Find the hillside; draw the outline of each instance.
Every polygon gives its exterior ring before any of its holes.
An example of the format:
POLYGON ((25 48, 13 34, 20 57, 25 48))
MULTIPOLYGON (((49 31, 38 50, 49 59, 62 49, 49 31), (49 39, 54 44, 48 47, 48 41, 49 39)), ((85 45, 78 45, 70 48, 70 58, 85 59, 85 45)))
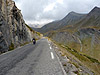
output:
POLYGON ((35 32, 36 31, 30 30, 30 29, 27 25, 26 27, 25 20, 24 22, 23 17, 20 10, 16 7, 15 2, 11 0, 0 0, 0 52, 5 52, 9 50, 11 50, 23 44, 30 42, 33 37, 37 38, 37 39, 41 37, 35 32))
POLYGON ((85 14, 81 14, 74 12, 70 12, 69 14, 62 19, 60 20, 54 21, 45 25, 41 28, 37 29, 36 30, 42 33, 48 32, 49 31, 56 30, 63 27, 68 25, 72 25, 80 20, 85 17, 85 14))
POLYGON ((83 61, 81 62, 89 68, 93 70, 96 74, 97 75, 99 75, 100 73, 99 68, 100 70, 100 8, 98 7, 94 7, 85 17, 78 22, 73 24, 74 25, 68 25, 64 27, 62 27, 62 28, 55 31, 50 31, 44 34, 47 36, 51 38, 57 42, 58 43, 65 46, 66 49, 67 47, 67 50, 81 61, 83 61), (85 59, 87 58, 90 60, 85 59))

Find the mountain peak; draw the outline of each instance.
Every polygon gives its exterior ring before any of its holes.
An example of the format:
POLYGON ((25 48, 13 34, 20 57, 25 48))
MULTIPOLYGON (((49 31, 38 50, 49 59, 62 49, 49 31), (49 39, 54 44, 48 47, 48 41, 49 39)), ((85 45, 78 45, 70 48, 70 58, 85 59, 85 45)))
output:
POLYGON ((95 7, 90 11, 89 15, 100 15, 100 8, 96 6, 97 7, 95 7))
POLYGON ((71 11, 70 13, 72 14, 77 12, 71 11))
POLYGON ((96 6, 93 8, 96 10, 100 10, 100 8, 96 6))
POLYGON ((75 17, 79 17, 85 15, 83 14, 77 13, 73 11, 69 12, 71 13, 67 13, 69 14, 64 18, 69 17, 67 18, 72 17, 70 18, 75 17))
POLYGON ((100 8, 96 6, 97 7, 94 7, 92 11, 98 12, 99 11, 100 13, 100 8))
POLYGON ((86 14, 77 13, 73 11, 72 11, 67 15, 72 15, 77 16, 84 15, 86 14))
POLYGON ((77 13, 73 11, 72 11, 67 15, 74 15, 79 14, 77 13))

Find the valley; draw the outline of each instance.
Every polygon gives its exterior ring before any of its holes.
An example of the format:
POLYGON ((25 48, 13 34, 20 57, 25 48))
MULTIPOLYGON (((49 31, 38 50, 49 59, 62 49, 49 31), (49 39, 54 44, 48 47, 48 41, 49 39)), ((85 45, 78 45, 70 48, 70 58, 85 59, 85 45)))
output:
POLYGON ((46 36, 50 38, 56 42, 60 44, 65 46, 65 49, 67 46, 67 51, 68 51, 72 54, 77 58, 84 64, 89 68, 96 72, 99 75, 100 61, 100 8, 98 7, 94 7, 89 13, 84 15, 85 14, 81 15, 77 14, 77 13, 71 14, 70 13, 67 15, 68 18, 65 18, 59 21, 56 21, 48 24, 39 29, 41 33, 42 33, 46 36), (77 18, 78 15, 83 18, 79 18, 79 21, 77 18), (72 18, 69 18, 69 14, 73 17, 72 18), (67 20, 70 20, 69 24, 68 24, 67 20), (69 50, 74 50, 74 54, 72 51, 69 50), (77 16, 76 16, 75 15, 75 14, 77 15, 77 16), (76 17, 76 18, 74 18, 74 17, 76 17), (64 21, 65 19, 65 23, 64 21), (74 22, 73 20, 74 19, 74 22), (59 26, 60 25, 62 26, 59 26), (51 26, 53 27, 50 27, 51 26), (84 59, 86 60, 83 60, 84 59))
MULTIPOLYGON (((72 11, 70 12, 64 17, 62 19, 58 18, 60 14, 61 18, 61 13, 65 13, 60 11, 59 13, 56 10, 58 9, 56 5, 59 4, 63 4, 61 5, 65 4, 58 1, 58 0, 53 3, 50 4, 50 7, 49 5, 41 6, 41 9, 38 7, 42 4, 36 1, 37 5, 35 5, 35 0, 32 5, 23 5, 27 3, 28 2, 20 4, 20 0, 0 0, 0 75, 51 75, 100 75, 100 7, 96 6, 87 13, 80 13, 72 11), (40 23, 43 25, 43 20, 46 24, 46 22, 50 22, 41 27, 40 23), (20 10, 24 6, 25 7, 22 11, 20 10), (27 21, 30 24, 26 24, 27 21), (33 44, 34 40, 36 42, 33 44), (55 14, 59 14, 59 15, 58 16, 55 14), (51 13, 53 10, 53 14, 51 13), (16 5, 17 3, 18 7, 16 5), (27 7, 29 6, 30 8, 27 7), (24 15, 21 14, 23 13, 24 15), (47 19, 44 18, 49 18, 47 19)), ((39 1, 43 4, 45 2, 39 1)), ((31 2, 29 1, 29 3, 33 3, 31 2)), ((79 9, 75 8, 76 9, 78 10, 79 9)), ((83 9, 84 8, 80 9, 83 10, 83 9)), ((64 11, 64 6, 63 9, 64 11)))

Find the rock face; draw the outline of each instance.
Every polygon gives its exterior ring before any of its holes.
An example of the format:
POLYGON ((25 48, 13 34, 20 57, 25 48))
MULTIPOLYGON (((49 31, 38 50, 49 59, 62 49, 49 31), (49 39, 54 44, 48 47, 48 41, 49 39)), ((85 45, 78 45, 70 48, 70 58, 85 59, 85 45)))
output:
POLYGON ((30 30, 26 25, 23 19, 23 17, 20 10, 16 7, 15 2, 11 0, 0 0, 0 52, 8 51, 9 47, 12 45, 15 47, 19 46, 21 44, 31 41, 31 38, 34 37, 32 34, 36 33, 31 31, 30 30))

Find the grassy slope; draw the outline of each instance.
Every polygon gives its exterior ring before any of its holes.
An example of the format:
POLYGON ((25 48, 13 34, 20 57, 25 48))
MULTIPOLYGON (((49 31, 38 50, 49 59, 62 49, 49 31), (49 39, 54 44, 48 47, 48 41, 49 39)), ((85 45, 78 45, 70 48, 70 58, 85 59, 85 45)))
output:
POLYGON ((33 30, 31 27, 26 24, 26 25, 33 34, 35 34, 35 36, 34 36, 37 40, 42 37, 42 34, 38 32, 33 30), (36 36, 37 36, 37 37, 36 38, 36 36))
MULTIPOLYGON (((68 51, 63 51, 66 53, 64 54, 67 55, 68 55, 68 53, 71 53, 73 55, 77 58, 85 65, 89 68, 95 73, 97 74, 95 75, 99 75, 100 73, 99 68, 100 70, 100 44, 96 44, 93 46, 91 46, 91 42, 92 38, 90 36, 81 40, 82 44, 82 51, 80 51, 81 46, 80 45, 80 44, 73 41, 74 42, 66 43, 65 47, 62 48, 66 48, 64 49, 68 51), (73 50, 75 51, 72 51, 73 50), (69 52, 67 53, 66 52, 69 52)), ((64 30, 62 31, 54 31, 50 32, 49 38, 50 36, 51 38, 55 36, 57 34, 55 33, 62 32, 66 32, 64 30)), ((65 44, 61 43, 60 43, 61 48, 62 46, 63 45, 65 44)), ((72 30, 69 29, 68 31, 66 30, 68 32, 72 30)), ((73 32, 69 32, 72 33, 73 35, 73 32)), ((89 28, 91 27, 86 27, 89 28)))
MULTIPOLYGON (((60 29, 56 31, 47 32, 46 34, 48 34, 50 38, 54 37, 57 33, 64 32, 68 32, 72 34, 72 35, 76 33, 76 32, 79 33, 78 36, 80 36, 80 34, 79 29, 80 30, 83 29, 92 28, 90 29, 100 30, 100 24, 98 20, 100 20, 100 18, 98 17, 96 18, 93 16, 87 19, 86 18, 77 23, 73 26, 71 25, 65 26, 65 27, 60 29)), ((83 49, 81 53, 85 53, 87 55, 94 57, 94 58, 99 60, 100 62, 100 53, 99 55, 100 51, 100 47, 99 46, 100 44, 97 43, 96 45, 94 42, 94 47, 91 42, 92 42, 92 36, 90 37, 89 35, 87 38, 81 39, 79 38, 82 43, 82 49, 83 49)), ((66 43, 67 45, 68 46, 77 50, 78 51, 80 51, 80 44, 73 41, 74 42, 66 43)), ((100 40, 100 36, 96 37, 99 39, 97 40, 100 40)))
MULTIPOLYGON (((97 74, 95 75, 99 75, 100 73, 99 68, 100 70, 100 62, 99 64, 100 60, 100 44, 97 43, 96 45, 95 42, 93 46, 91 43, 92 41, 92 37, 90 36, 89 36, 85 38, 80 40, 82 43, 82 51, 80 51, 81 46, 80 45, 80 44, 73 41, 73 42, 66 43, 65 48, 68 52, 72 54, 77 58, 85 65, 91 69, 97 74), (73 49, 74 51, 71 50, 73 49)), ((100 20, 100 18, 96 18, 96 19, 93 17, 89 18, 87 18, 89 19, 84 22, 85 19, 82 20, 73 26, 71 25, 69 25, 63 28, 56 31, 47 32, 46 34, 48 34, 50 38, 55 37, 56 34, 62 32, 68 32, 72 34, 74 34, 80 30, 84 28, 87 29, 85 28, 90 28, 98 30, 100 30, 100 23, 97 21, 100 20)), ((98 37, 97 37, 100 41, 100 36, 98 37)), ((65 44, 61 43, 59 43, 63 45, 65 44)), ((65 50, 65 53, 67 56, 66 52, 65 50)), ((78 35, 81 33, 77 34, 78 35)))
POLYGON ((68 56, 68 57, 73 59, 79 62, 79 65, 76 64, 78 63, 73 62, 74 65, 77 65, 78 68, 80 64, 80 67, 82 65, 87 67, 95 73, 95 75, 99 75, 100 73, 99 69, 100 67, 100 62, 97 60, 93 58, 86 55, 82 54, 76 50, 73 49, 68 47, 69 46, 65 46, 54 41, 56 45, 58 45, 63 53, 64 53, 64 55, 68 56))

